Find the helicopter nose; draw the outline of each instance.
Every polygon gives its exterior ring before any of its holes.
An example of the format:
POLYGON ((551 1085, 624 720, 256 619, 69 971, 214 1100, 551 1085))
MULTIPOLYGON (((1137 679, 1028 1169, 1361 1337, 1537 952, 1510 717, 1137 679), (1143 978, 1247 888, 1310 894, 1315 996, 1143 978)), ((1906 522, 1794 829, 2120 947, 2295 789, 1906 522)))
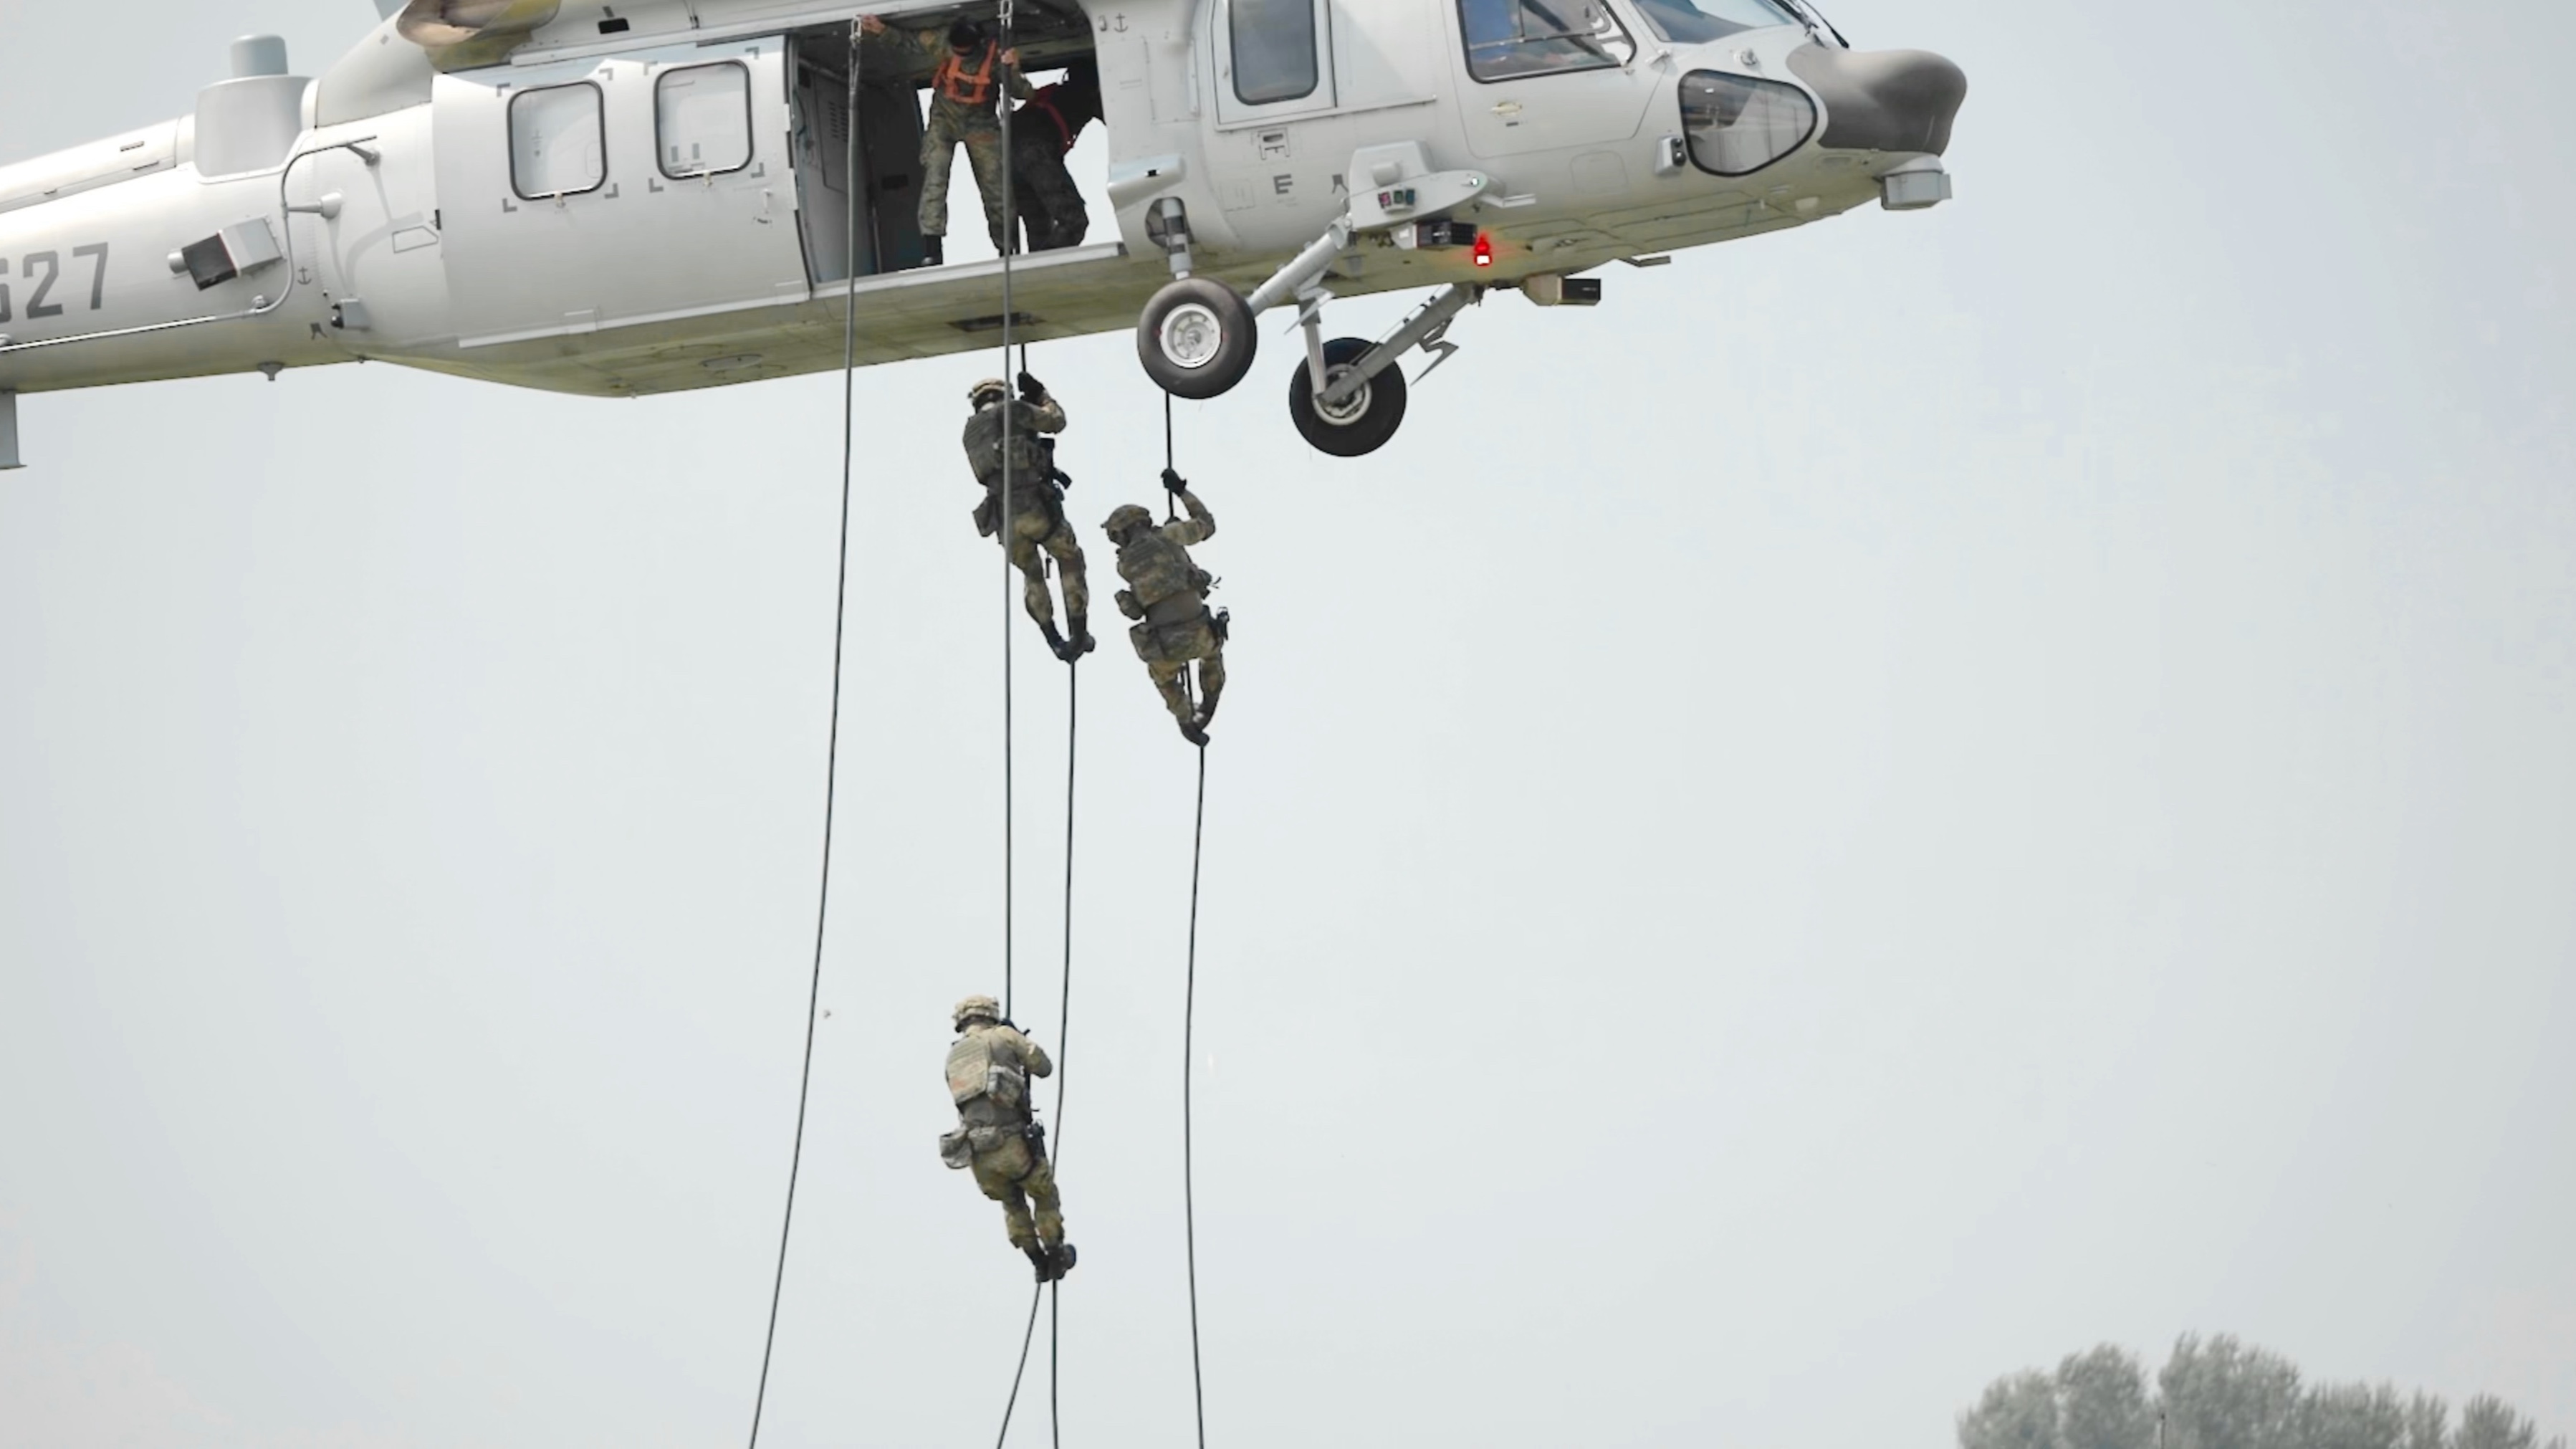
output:
POLYGON ((1967 93, 1967 77, 1956 64, 1937 54, 1920 51, 1855 52, 1808 43, 1790 54, 1790 70, 1816 92, 1826 111, 1826 127, 1819 143, 1825 148, 1944 154, 1949 143, 1953 121, 1967 93))

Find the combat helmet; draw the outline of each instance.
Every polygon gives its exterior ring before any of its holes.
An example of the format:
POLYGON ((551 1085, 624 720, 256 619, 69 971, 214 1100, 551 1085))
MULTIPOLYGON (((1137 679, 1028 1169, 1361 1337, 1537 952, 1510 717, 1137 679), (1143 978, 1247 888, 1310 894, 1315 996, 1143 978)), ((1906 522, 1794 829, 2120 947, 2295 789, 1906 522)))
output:
POLYGON ((997 402, 1008 397, 1010 387, 1005 380, 998 378, 986 378, 977 382, 969 391, 968 400, 970 407, 981 409, 990 402, 997 402))
POLYGON ((974 993, 959 1001, 952 1012, 952 1029, 962 1030, 968 1021, 979 1016, 989 1021, 998 1022, 1001 1015, 999 1003, 992 996, 974 993))
POLYGON ((1150 527, 1152 523, 1152 513, 1140 505, 1128 504, 1116 508, 1104 523, 1104 528, 1114 541, 1137 529, 1150 527))

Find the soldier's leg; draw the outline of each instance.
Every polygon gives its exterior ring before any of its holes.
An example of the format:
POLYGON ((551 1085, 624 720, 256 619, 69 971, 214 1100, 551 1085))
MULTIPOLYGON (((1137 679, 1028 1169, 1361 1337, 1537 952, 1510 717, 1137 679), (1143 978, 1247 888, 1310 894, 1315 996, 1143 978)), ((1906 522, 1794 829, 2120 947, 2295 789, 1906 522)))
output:
POLYGON ((1202 727, 1212 719, 1226 682, 1226 675, 1222 646, 1218 646, 1199 661, 1198 678, 1200 699, 1197 720, 1202 727))
POLYGON ((1033 251, 1046 250, 1055 225, 1053 212, 1040 179, 1046 154, 1052 149, 1051 144, 1035 133, 1035 127, 1015 122, 1012 143, 1014 199, 1027 249, 1033 251))
POLYGON ((1012 1245, 1025 1251, 1039 1244, 1039 1237, 1022 1184, 1029 1170, 1030 1155, 1024 1142, 1014 1141, 975 1156, 971 1167, 980 1191, 1003 1206, 1007 1234, 1012 1245))
POLYGON ((1086 561, 1075 530, 1069 525, 1059 525, 1045 540, 1044 547, 1055 559, 1067 613, 1075 621, 1087 620, 1089 598, 1087 583, 1086 561))
POLYGON ((1149 675, 1169 711, 1175 719, 1186 725, 1192 722, 1194 710, 1182 686, 1182 679, 1187 667, 1186 661, 1148 661, 1149 675))
POLYGON ((1024 575, 1024 606, 1031 617, 1051 636, 1055 633, 1055 615, 1038 541, 1053 524, 1043 511, 1023 511, 1011 522, 1010 560, 1024 575))
POLYGON ((953 129, 935 107, 923 135, 921 154, 922 178, 917 218, 920 231, 926 237, 944 237, 947 223, 947 196, 958 138, 953 129))
POLYGON ((997 123, 989 128, 980 126, 964 130, 962 138, 982 199, 990 236, 997 252, 1015 251, 1005 225, 1003 186, 1007 164, 997 123))
POLYGON ((1064 1231, 1059 1192, 1052 1174, 1052 1166, 1043 1154, 1032 1154, 1034 1162, 1029 1172, 1022 1180, 1020 1186, 1034 1204, 1034 1227, 1039 1240, 1050 1246, 1064 1241, 1064 1231))
POLYGON ((1041 158, 1021 172, 1049 223, 1043 241, 1034 227, 1031 232, 1032 249, 1059 249, 1080 245, 1088 230, 1087 212, 1079 191, 1062 160, 1049 145, 1041 158))

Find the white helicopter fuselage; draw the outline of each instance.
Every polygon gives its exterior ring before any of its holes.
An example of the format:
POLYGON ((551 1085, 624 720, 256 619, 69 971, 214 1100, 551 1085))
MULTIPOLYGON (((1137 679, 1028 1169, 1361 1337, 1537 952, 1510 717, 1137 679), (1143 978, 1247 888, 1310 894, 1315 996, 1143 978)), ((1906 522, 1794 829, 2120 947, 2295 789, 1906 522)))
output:
MULTIPOLYGON (((858 182, 850 178, 849 37, 860 6, 776 0, 649 0, 609 7, 511 0, 417 0, 314 81, 286 74, 281 44, 247 40, 190 116, 0 171, 0 430, 14 425, 14 394, 372 359, 566 393, 630 397, 839 367, 849 309, 861 365, 992 346, 1003 321, 1001 262, 924 266, 915 210, 921 76, 877 65, 880 46, 861 47, 858 182)), ((1222 279, 1260 305, 1437 285, 1522 288, 1539 301, 1588 299, 1559 280, 1598 266, 1805 224, 1877 199, 1903 210, 1947 197, 1940 159, 1965 81, 1934 56, 1850 52, 1782 3, 1731 0, 1678 9, 1784 17, 1693 43, 1676 40, 1672 0, 1589 0, 1574 25, 1532 29, 1537 0, 1023 0, 1019 0, 1016 24, 1031 71, 1089 58, 1100 71, 1113 212, 1088 245, 1017 258, 1010 309, 1016 336, 1031 341, 1127 327, 1177 272, 1222 279), (1320 257, 1320 275, 1283 273, 1302 252, 1320 257)), ((868 8, 893 25, 946 24, 958 4, 891 0, 868 8)), ((964 227, 982 221, 962 163, 952 207, 964 227)))

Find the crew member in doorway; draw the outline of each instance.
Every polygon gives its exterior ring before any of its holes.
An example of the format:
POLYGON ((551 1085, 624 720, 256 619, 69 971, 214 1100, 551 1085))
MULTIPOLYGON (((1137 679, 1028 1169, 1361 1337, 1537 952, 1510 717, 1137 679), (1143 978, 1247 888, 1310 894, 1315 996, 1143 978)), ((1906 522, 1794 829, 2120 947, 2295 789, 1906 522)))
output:
POLYGON ((1157 526, 1145 507, 1122 505, 1104 523, 1109 536, 1118 549, 1117 570, 1130 587, 1116 595, 1121 612, 1137 622, 1130 630, 1131 642, 1184 737, 1202 747, 1226 680, 1222 651, 1228 635, 1228 616, 1207 606, 1205 597, 1215 580, 1193 563, 1187 548, 1214 535, 1214 517, 1178 474, 1167 467, 1161 475, 1166 489, 1177 497, 1189 516, 1157 526), (1198 704, 1193 708, 1182 683, 1191 661, 1198 661, 1198 704))
POLYGON ((931 84, 932 96, 920 154, 923 169, 918 218, 929 262, 943 262, 948 215, 947 200, 956 147, 965 145, 997 254, 1012 249, 1003 207, 1003 151, 997 106, 1005 88, 1013 98, 1028 98, 1032 89, 1018 71, 1018 51, 1004 50, 974 22, 960 20, 946 32, 891 30, 874 15, 863 15, 858 24, 865 35, 884 38, 920 59, 938 57, 931 84))
POLYGON ((1025 226, 1029 251, 1041 251, 1079 246, 1088 231, 1087 209, 1064 161, 1082 130, 1102 116, 1097 65, 1087 60, 1069 66, 1062 81, 1039 90, 1014 113, 1011 144, 1017 210, 1025 226))
POLYGON ((1043 1127, 1033 1121, 1030 1078, 1051 1076, 1054 1065, 1043 1050, 1002 1019, 998 1003, 988 995, 972 995, 957 1004, 951 1019, 958 1036, 947 1054, 946 1076, 961 1125, 940 1139, 941 1158, 951 1168, 970 1169, 982 1193, 1003 1205, 1009 1241, 1030 1258, 1039 1283, 1061 1279, 1075 1264, 1076 1252, 1065 1240, 1060 1201, 1045 1148, 1043 1127))
POLYGON ((1059 433, 1068 425, 1065 411, 1036 378, 1023 371, 1018 377, 1020 396, 1015 400, 1001 378, 984 379, 969 392, 972 414, 964 427, 963 444, 971 468, 987 494, 974 513, 980 535, 1002 534, 1010 562, 1025 575, 1024 604, 1058 658, 1070 664, 1096 646, 1087 628, 1088 596, 1085 557, 1063 509, 1065 475, 1054 468, 1052 442, 1039 435, 1059 433), (1072 638, 1058 631, 1042 553, 1056 561, 1072 638), (1003 436, 1006 413, 1010 420, 1010 457, 1005 465, 1003 436), (1006 475, 1011 517, 1003 518, 1006 475))

